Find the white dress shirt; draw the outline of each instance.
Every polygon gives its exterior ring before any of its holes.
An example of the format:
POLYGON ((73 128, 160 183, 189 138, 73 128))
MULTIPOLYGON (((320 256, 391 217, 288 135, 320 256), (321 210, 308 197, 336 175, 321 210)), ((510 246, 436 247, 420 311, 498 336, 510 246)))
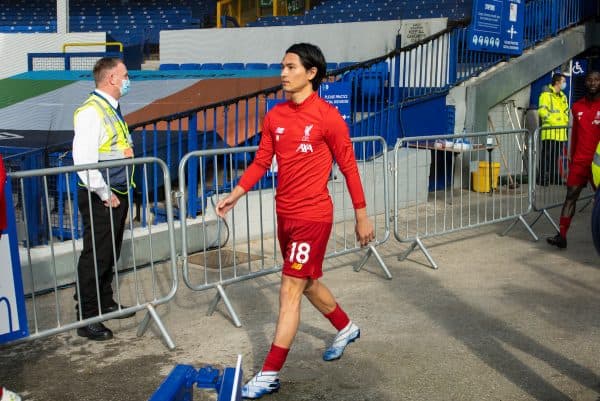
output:
MULTIPOLYGON (((98 163, 99 159, 99 148, 108 138, 107 134, 104 129, 101 117, 93 107, 89 107, 76 114, 74 121, 74 131, 73 148, 72 152, 74 165, 98 163)), ((88 188, 99 196, 104 201, 109 199, 111 191, 98 169, 78 171, 79 178, 88 188)), ((105 99, 117 110, 118 105, 118 101, 108 94, 98 89, 94 91, 105 99)))

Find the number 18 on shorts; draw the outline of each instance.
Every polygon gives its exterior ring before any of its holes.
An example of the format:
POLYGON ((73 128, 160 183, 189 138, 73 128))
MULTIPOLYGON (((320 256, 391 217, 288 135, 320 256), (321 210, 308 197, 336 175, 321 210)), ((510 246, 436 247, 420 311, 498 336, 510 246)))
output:
POLYGON ((282 254, 284 258, 284 262, 282 272, 286 275, 299 278, 308 278, 317 279, 322 276, 322 266, 332 226, 332 222, 319 222, 291 219, 283 217, 278 217, 278 237, 282 254))

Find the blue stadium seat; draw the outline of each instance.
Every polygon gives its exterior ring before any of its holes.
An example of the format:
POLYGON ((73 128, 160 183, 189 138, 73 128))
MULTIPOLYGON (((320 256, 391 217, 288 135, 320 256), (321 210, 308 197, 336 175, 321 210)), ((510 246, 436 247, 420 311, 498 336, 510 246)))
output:
POLYGON ((179 70, 180 68, 179 64, 171 63, 165 63, 159 65, 159 70, 162 71, 166 71, 179 70))
POLYGON ((372 71, 366 71, 362 74, 362 78, 360 81, 361 94, 366 97, 375 98, 381 96, 381 93, 384 82, 384 77, 380 73, 372 71))
POLYGON ((244 70, 245 68, 244 63, 231 62, 229 63, 223 63, 223 69, 226 70, 244 70))
POLYGON ((223 69, 223 65, 220 63, 205 63, 201 65, 201 70, 221 70, 223 69))
POLYGON ((272 63, 270 64, 269 65, 269 69, 276 70, 280 70, 281 68, 281 63, 272 63))
POLYGON ((432 0, 350 0, 346 1, 338 0, 324 0, 301 16, 260 17, 257 21, 248 24, 248 26, 271 26, 294 25, 349 22, 360 21, 375 21, 414 18, 447 17, 452 20, 464 19, 469 16, 471 8, 471 0, 432 0))
POLYGON ((337 69, 338 67, 338 63, 330 62, 329 61, 326 65, 326 67, 327 71, 331 71, 337 69))
POLYGON ((246 69, 249 70, 263 70, 268 69, 268 64, 266 63, 247 63, 246 65, 246 69))
POLYGON ((183 63, 181 64, 180 65, 180 70, 200 70, 201 68, 201 64, 199 63, 183 63))
POLYGON ((386 62, 384 61, 377 63, 370 66, 369 70, 371 71, 378 72, 383 74, 387 74, 388 72, 388 66, 386 62))

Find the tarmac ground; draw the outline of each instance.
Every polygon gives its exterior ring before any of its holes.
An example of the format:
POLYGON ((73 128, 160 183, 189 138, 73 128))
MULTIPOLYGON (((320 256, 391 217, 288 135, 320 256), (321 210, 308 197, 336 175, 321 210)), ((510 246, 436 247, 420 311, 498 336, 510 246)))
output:
MULTIPOLYGON (((351 268, 362 256, 356 253, 327 260, 324 280, 353 321, 361 327, 361 338, 349 346, 340 361, 324 362, 320 356, 335 334, 333 327, 305 299, 303 303, 301 327, 281 374, 282 386, 278 393, 262 398, 267 401, 458 400, 487 400, 594 401, 600 399, 600 275, 598 257, 593 247, 590 229, 591 206, 574 216, 567 250, 552 249, 543 239, 554 234, 552 226, 542 218, 534 227, 541 240, 535 243, 520 223, 505 236, 499 236, 508 222, 423 240, 440 269, 432 270, 423 254, 415 250, 406 261, 396 258, 408 246, 391 239, 377 248, 394 278, 388 281, 373 257, 359 273, 351 268)), ((236 329, 222 301, 213 315, 206 316, 215 291, 192 292, 182 282, 173 301, 156 308, 177 347, 170 352, 154 326, 141 337, 135 335, 144 313, 131 319, 107 321, 116 338, 106 342, 93 342, 79 337, 72 331, 41 340, 0 347, 0 384, 20 394, 24 400, 41 401, 83 400, 96 401, 147 400, 176 364, 188 364, 198 368, 208 364, 218 367, 234 366, 239 353, 243 356, 244 380, 249 379, 261 366, 272 339, 278 307, 279 274, 274 274, 226 287, 228 295, 243 325, 236 329)), ((211 400, 216 396, 197 390, 195 400, 211 400)))

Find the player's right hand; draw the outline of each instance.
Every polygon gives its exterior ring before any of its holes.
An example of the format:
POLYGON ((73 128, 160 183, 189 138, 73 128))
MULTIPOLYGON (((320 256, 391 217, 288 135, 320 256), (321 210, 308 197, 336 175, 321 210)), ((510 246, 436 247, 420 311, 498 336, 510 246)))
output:
POLYGON ((236 200, 232 198, 232 196, 231 195, 226 198, 219 201, 216 206, 216 212, 219 217, 224 218, 228 211, 232 209, 235 206, 236 200))
POLYGON ((119 198, 113 193, 111 192, 109 199, 108 199, 103 202, 106 207, 117 208, 120 204, 119 198))
POLYGON ((227 197, 219 201, 216 206, 216 212, 219 217, 224 218, 227 212, 233 208, 242 195, 244 195, 245 191, 241 186, 237 185, 227 197))

